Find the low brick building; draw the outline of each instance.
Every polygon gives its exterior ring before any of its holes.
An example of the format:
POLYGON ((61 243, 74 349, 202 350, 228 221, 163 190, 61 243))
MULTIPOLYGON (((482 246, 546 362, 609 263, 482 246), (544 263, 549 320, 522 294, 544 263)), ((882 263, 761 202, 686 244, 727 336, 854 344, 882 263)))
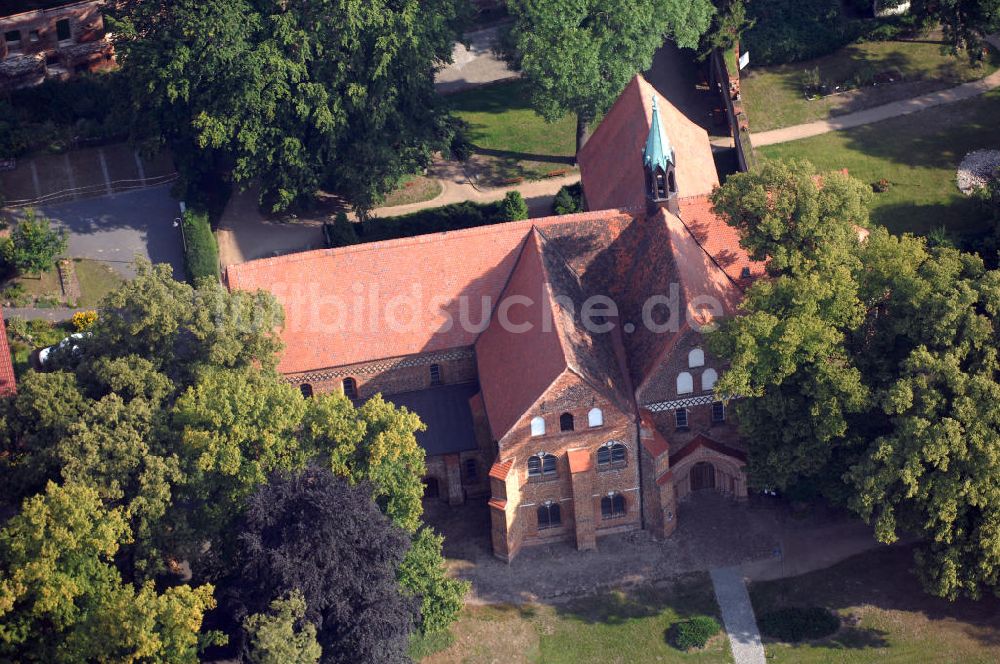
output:
POLYGON ((287 311, 280 370, 307 395, 338 390, 359 403, 377 393, 420 414, 429 427, 417 437, 428 454, 427 492, 453 504, 482 495, 490 505, 494 554, 508 562, 526 545, 567 540, 580 549, 593 549, 604 534, 644 527, 663 537, 676 528, 677 502, 695 491, 714 490, 739 498, 746 497, 746 447, 713 387, 724 368, 703 346, 702 330, 736 311, 744 286, 763 272, 739 247, 737 234, 713 214, 707 197, 718 182, 707 134, 662 99, 641 77, 635 77, 579 156, 588 212, 270 258, 227 268, 229 288, 272 291, 287 311))
POLYGON ((0 0, 0 91, 36 85, 49 78, 65 79, 79 73, 107 69, 115 66, 113 48, 106 36, 102 11, 104 0, 0 0))

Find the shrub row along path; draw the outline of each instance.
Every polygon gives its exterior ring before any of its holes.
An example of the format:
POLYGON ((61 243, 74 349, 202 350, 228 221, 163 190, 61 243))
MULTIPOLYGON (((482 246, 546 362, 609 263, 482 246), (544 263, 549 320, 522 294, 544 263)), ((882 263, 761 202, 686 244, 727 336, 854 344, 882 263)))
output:
MULTIPOLYGON (((758 147, 808 138, 834 131, 848 129, 918 112, 937 106, 975 97, 1000 87, 1000 70, 982 79, 944 90, 872 108, 827 119, 779 129, 752 134, 753 145, 758 147)), ((986 40, 996 48, 1000 50, 1000 35, 991 35, 986 40)))
POLYGON ((765 654, 749 595, 739 567, 714 568, 710 573, 716 597, 723 619, 735 664, 766 664, 765 654))

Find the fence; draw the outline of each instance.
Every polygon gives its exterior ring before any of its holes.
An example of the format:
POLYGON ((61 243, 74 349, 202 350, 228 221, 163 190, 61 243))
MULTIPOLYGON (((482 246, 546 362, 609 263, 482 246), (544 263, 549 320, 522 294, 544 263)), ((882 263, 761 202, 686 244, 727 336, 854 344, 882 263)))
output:
POLYGON ((126 192, 171 183, 178 178, 176 173, 140 179, 120 180, 53 192, 37 198, 12 200, 7 201, 5 206, 9 208, 20 208, 71 201, 77 199, 126 192))

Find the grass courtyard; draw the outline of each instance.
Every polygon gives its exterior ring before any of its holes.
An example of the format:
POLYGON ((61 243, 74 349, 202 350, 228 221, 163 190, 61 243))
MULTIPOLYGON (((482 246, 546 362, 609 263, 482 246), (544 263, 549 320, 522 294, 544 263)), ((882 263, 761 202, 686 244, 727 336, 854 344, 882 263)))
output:
POLYGON ((67 306, 75 308, 95 308, 105 296, 122 284, 124 280, 114 269, 99 261, 75 258, 73 264, 80 291, 80 297, 76 299, 67 298, 63 292, 58 271, 53 269, 40 275, 22 276, 0 282, 0 302, 6 302, 8 306, 21 307, 32 306, 46 308, 67 306))
POLYGON ((986 664, 1000 661, 1000 598, 987 597, 977 602, 966 600, 951 602, 926 595, 912 572, 912 551, 906 547, 879 548, 857 556, 828 569, 792 578, 752 584, 750 594, 757 615, 786 606, 825 606, 849 622, 831 637, 797 645, 764 642, 768 664, 866 664, 872 662, 899 664, 986 664))
POLYGON ((971 66, 967 58, 944 53, 940 44, 932 39, 924 41, 884 41, 853 44, 824 57, 792 64, 767 67, 750 67, 744 74, 741 84, 742 96, 754 131, 763 131, 805 123, 872 107, 950 87, 987 76, 1000 67, 1000 55, 992 48, 987 63, 978 67, 971 66), (865 83, 859 89, 815 99, 806 99, 803 82, 807 72, 817 72, 819 80, 828 85, 831 92, 837 87, 855 86, 857 82, 865 83), (875 80, 879 85, 870 85, 875 80))
POLYGON ((956 185, 956 168, 966 153, 983 148, 1000 149, 1000 90, 995 90, 980 97, 849 130, 833 132, 812 138, 758 148, 764 157, 786 159, 808 159, 821 170, 848 169, 851 175, 868 183, 887 178, 891 184, 889 192, 873 195, 871 219, 897 233, 910 232, 923 234, 940 227, 957 234, 980 233, 989 228, 986 216, 974 203, 959 192, 956 185))
POLYGON ((473 165, 490 185, 517 178, 538 179, 573 166, 575 152, 576 118, 570 114, 553 123, 548 123, 530 107, 525 82, 515 81, 495 84, 450 95, 446 98, 455 115, 469 125, 467 137, 474 147, 473 165))
POLYGON ((732 662, 726 637, 720 633, 702 651, 682 652, 667 642, 666 635, 673 624, 694 615, 710 615, 720 620, 708 574, 686 576, 673 585, 661 588, 599 594, 557 605, 491 606, 467 606, 449 635, 414 645, 414 659, 424 664, 487 664, 495 662, 561 664, 601 664, 659 662, 666 664, 687 662, 712 663, 732 662))

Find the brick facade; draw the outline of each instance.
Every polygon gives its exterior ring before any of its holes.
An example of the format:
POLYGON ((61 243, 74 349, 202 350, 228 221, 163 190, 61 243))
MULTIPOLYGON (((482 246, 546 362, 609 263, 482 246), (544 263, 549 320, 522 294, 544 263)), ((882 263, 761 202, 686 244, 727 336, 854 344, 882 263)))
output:
POLYGON ((106 39, 101 0, 88 0, 61 4, 54 2, 35 2, 36 8, 0 17, 0 89, 11 89, 38 84, 47 78, 67 78, 77 73, 104 70, 115 66, 112 44, 106 39))

